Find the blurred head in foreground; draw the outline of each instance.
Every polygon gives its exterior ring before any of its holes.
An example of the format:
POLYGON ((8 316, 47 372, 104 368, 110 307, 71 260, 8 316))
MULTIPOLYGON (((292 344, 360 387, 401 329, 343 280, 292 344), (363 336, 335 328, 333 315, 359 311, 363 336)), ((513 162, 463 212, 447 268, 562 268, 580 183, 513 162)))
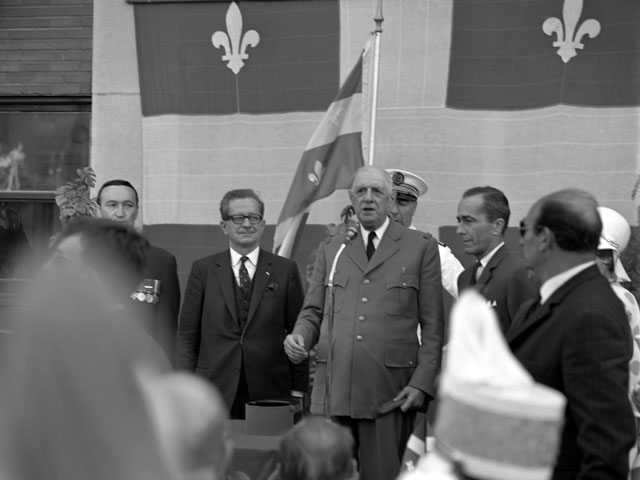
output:
POLYGON ((44 270, 25 295, 26 306, 18 316, 14 334, 0 361, 0 461, 1 477, 16 480, 48 479, 53 480, 138 480, 142 478, 169 479, 155 433, 134 369, 146 362, 130 323, 119 318, 123 314, 104 303, 103 284, 95 275, 87 275, 74 268, 50 268, 44 270))
POLYGON ((354 441, 348 429, 333 422, 323 417, 311 416, 305 418, 285 434, 281 441, 279 451, 279 480, 345 480, 357 478, 356 462, 353 456, 354 441))
POLYGON ((128 297, 135 289, 141 280, 146 263, 149 244, 147 240, 132 227, 124 223, 119 223, 111 220, 86 217, 80 217, 72 222, 62 231, 53 247, 52 259, 44 267, 50 269, 71 268, 88 276, 93 275, 100 279, 116 298, 121 299, 128 297))
POLYGON ((163 452, 176 478, 184 480, 218 480, 223 478, 232 453, 232 444, 227 435, 228 425, 227 409, 220 394, 211 384, 192 374, 184 372, 178 372, 159 375, 149 369, 139 369, 138 373, 154 422, 163 452))

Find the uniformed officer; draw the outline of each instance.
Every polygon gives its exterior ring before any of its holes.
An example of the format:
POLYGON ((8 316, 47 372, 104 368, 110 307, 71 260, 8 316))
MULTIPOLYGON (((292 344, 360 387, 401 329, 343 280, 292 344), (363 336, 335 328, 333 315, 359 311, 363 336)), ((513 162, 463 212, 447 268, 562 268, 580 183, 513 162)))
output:
MULTIPOLYGON (((391 218, 406 227, 412 229, 416 229, 412 222, 417 206, 417 199, 428 191, 428 184, 419 176, 407 171, 395 169, 387 169, 391 177, 395 199, 391 202, 390 213, 391 218)), ((453 298, 457 299, 458 295, 457 278, 464 268, 448 247, 440 242, 438 242, 441 266, 441 270, 442 284, 444 288, 453 298)))

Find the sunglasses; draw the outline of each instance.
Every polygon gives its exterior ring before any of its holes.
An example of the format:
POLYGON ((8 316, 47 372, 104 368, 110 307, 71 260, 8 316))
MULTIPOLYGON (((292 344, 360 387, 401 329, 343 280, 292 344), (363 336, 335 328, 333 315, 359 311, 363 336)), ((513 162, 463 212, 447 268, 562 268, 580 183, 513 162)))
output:
POLYGON ((542 230, 542 226, 538 225, 537 225, 533 227, 527 228, 524 222, 524 220, 521 220, 519 226, 519 231, 521 238, 524 237, 527 231, 532 230, 538 233, 542 230))

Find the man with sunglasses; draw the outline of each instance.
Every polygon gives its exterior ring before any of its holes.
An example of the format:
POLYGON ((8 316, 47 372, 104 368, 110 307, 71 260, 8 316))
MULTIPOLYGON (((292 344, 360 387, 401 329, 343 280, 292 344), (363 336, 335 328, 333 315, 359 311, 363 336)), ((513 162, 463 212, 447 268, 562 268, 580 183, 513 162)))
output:
POLYGON ((588 479, 609 480, 624 480, 628 478, 630 449, 635 444, 635 424, 629 397, 629 364, 633 351, 633 339, 624 308, 607 281, 598 270, 595 259, 601 235, 602 221, 598 212, 596 199, 589 193, 576 189, 565 189, 546 195, 533 205, 523 222, 521 243, 527 267, 535 272, 541 283, 539 297, 522 305, 506 337, 511 350, 536 381, 558 390, 568 398, 559 452, 552 480, 588 479))
POLYGON ((505 243, 504 236, 508 226, 510 215, 509 203, 503 192, 496 188, 488 186, 470 188, 464 192, 458 207, 457 221, 458 225, 456 232, 462 241, 465 253, 475 257, 475 264, 464 270, 458 278, 458 287, 460 292, 466 288, 473 288, 479 292, 496 311, 503 334, 507 331, 519 307, 527 300, 536 296, 537 286, 531 279, 521 259, 512 254, 505 243))
POLYGON ((230 409, 230 418, 245 419, 245 404, 250 401, 281 398, 300 397, 308 388, 308 361, 297 364, 290 362, 282 348, 284 338, 293 328, 304 297, 300 275, 294 262, 261 249, 259 243, 265 227, 263 202, 252 189, 240 189, 227 192, 220 203, 221 227, 229 242, 229 249, 194 262, 189 277, 179 324, 177 351, 177 366, 205 377, 218 387, 230 409))

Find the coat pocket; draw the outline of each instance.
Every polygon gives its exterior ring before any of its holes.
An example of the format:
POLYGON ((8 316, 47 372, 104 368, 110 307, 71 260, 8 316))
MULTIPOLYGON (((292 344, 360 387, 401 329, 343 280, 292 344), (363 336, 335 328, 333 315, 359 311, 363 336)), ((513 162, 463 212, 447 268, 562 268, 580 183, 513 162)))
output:
POLYGON ((385 306, 386 313, 397 316, 410 317, 417 315, 417 297, 419 289, 419 284, 418 275, 408 274, 395 277, 388 277, 386 281, 385 306))
MULTIPOLYGON (((333 312, 340 312, 344 306, 346 295, 346 290, 349 278, 348 276, 336 276, 333 281, 333 312)), ((331 311, 330 309, 330 305, 328 305, 329 299, 328 294, 324 311, 327 312, 331 311)), ((328 288, 328 284, 326 287, 328 288)))
POLYGON ((419 346, 417 343, 401 342, 387 342, 385 345, 385 366, 391 368, 416 368, 418 361, 418 352, 419 346))

